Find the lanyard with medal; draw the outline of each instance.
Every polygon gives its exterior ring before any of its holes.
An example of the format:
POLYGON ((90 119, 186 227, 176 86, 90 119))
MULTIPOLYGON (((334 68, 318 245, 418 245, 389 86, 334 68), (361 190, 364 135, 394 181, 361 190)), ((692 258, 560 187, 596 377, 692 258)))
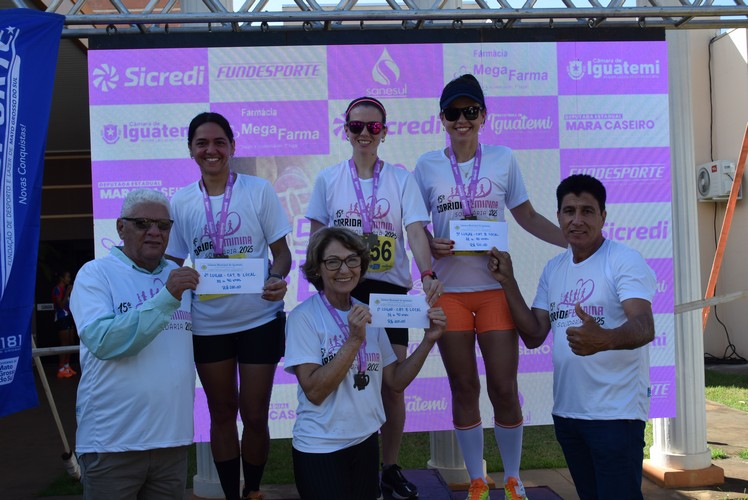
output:
POLYGON ((362 221, 363 237, 364 241, 368 246, 370 250, 376 248, 379 244, 379 240, 376 234, 373 233, 373 228, 374 210, 377 200, 376 196, 377 194, 380 173, 383 166, 383 161, 377 158, 374 165, 372 191, 372 199, 371 204, 367 206, 363 193, 360 180, 353 159, 349 159, 349 168, 352 178, 353 184, 357 199, 362 221))
POLYGON ((234 172, 230 172, 227 181, 225 188, 221 211, 219 217, 218 225, 216 226, 209 196, 204 182, 201 177, 199 184, 202 194, 207 222, 207 228, 208 234, 213 244, 213 258, 226 258, 227 256, 223 254, 223 248, 226 229, 226 222, 228 215, 228 210, 236 175, 234 172))
MULTIPOLYGON (((360 391, 365 389, 370 380, 368 375, 366 373, 366 340, 364 339, 357 353, 357 363, 358 371, 354 376, 354 382, 353 386, 360 391)), ((325 295, 323 291, 319 291, 319 295, 323 303, 335 321, 342 333, 345 340, 349 339, 349 329, 347 324, 345 324, 335 308, 331 304, 325 295)))
POLYGON ((457 190, 463 209, 464 220, 476 220, 477 216, 472 213, 472 205, 474 201, 477 190, 477 186, 479 178, 481 158, 482 154, 480 144, 478 144, 475 155, 472 173, 470 183, 466 192, 459 167, 453 149, 449 145, 449 157, 452 170, 456 185, 457 190))

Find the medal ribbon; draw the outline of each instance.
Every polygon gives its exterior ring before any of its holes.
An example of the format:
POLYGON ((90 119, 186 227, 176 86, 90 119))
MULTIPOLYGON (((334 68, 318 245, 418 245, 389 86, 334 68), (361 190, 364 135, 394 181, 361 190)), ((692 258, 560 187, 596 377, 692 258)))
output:
POLYGON ((373 228, 374 210, 377 200, 376 196, 378 189, 380 172, 383 166, 383 161, 377 158, 374 166, 372 192, 372 200, 371 205, 367 206, 363 193, 360 180, 353 159, 349 159, 348 163, 353 182, 353 184, 361 214, 362 223, 362 227, 364 234, 373 232, 373 228))
POLYGON ((472 216, 472 206, 477 189, 477 185, 479 180, 480 167, 482 154, 480 144, 478 144, 475 155, 471 178, 467 193, 465 191, 465 186, 462 180, 462 176, 453 150, 450 145, 448 149, 450 162, 456 185, 457 191, 461 201, 464 216, 468 217, 472 216))
MULTIPOLYGON (((330 303, 323 291, 319 291, 319 295, 323 303, 335 321, 342 333, 346 341, 349 337, 349 329, 347 324, 342 319, 335 308, 330 303)), ((357 354, 357 364, 359 373, 365 373, 366 369, 366 340, 364 339, 357 354)))
POLYGON ((207 228, 208 234, 213 244, 214 255, 223 255, 223 248, 229 204, 232 194, 233 186, 237 176, 234 172, 230 172, 225 188, 222 205, 217 228, 215 223, 210 200, 206 187, 202 178, 200 179, 199 184, 202 194, 207 222, 207 228))

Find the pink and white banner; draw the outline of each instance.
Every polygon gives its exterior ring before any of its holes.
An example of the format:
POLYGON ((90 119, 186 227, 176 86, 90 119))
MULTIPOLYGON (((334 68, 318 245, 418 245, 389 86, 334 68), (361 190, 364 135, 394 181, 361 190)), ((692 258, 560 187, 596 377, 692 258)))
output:
MULTIPOLYGON (((207 109, 225 114, 235 131, 237 146, 234 168, 272 181, 294 229, 288 241, 294 257, 286 303, 288 311, 315 292, 298 271, 305 253, 310 227, 304 215, 317 172, 350 156, 343 129, 345 107, 352 98, 368 94, 382 100, 388 111, 388 138, 379 151, 381 158, 410 170, 423 152, 444 147, 447 138, 439 120, 438 98, 445 83, 464 72, 476 74, 486 93, 488 118, 480 140, 486 143, 507 145, 515 150, 534 208, 555 221, 555 188, 561 179, 573 173, 588 173, 601 179, 609 189, 605 236, 638 249, 657 273, 658 289, 653 304, 658 335, 651 345, 651 417, 675 417, 672 229, 666 45, 664 41, 568 42, 236 47, 89 51, 92 161, 96 251, 100 256, 118 242, 114 222, 127 190, 147 186, 171 197, 177 189, 199 178, 198 168, 188 155, 186 129, 192 116, 207 109)), ((435 348, 419 376, 406 392, 407 431, 451 429, 451 397, 442 362, 435 348)), ((533 350, 520 346, 519 386, 526 424, 551 424, 552 390, 551 340, 533 350)), ((543 264, 559 250, 530 236, 509 218, 509 242, 523 294, 531 302, 543 264)), ((296 379, 283 372, 281 363, 276 376, 269 419, 273 437, 290 437, 295 417, 296 379)), ((196 440, 208 441, 208 418, 201 387, 197 388, 196 440)), ((487 395, 481 399, 483 421, 489 426, 494 419, 487 395)), ((410 348, 416 347, 423 334, 412 330, 410 348)), ((413 293, 421 293, 421 284, 415 271, 413 293)), ((485 371, 478 351, 481 377, 485 371)))

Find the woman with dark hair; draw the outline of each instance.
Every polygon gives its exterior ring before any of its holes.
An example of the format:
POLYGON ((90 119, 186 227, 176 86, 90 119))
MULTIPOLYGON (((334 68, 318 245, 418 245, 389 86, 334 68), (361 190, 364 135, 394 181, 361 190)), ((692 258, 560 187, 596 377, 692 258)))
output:
POLYGON ((488 115, 482 87, 473 75, 465 74, 451 81, 444 87, 440 100, 440 117, 451 144, 446 148, 426 153, 419 158, 414 175, 433 220, 434 236, 429 235, 435 270, 443 281, 445 292, 438 302, 448 316, 447 333, 439 340, 439 348, 450 383, 455 431, 471 481, 468 500, 485 500, 488 496, 488 488, 483 475, 483 431, 479 406, 480 386, 475 350, 476 340, 485 361, 485 375, 488 392, 494 411, 494 429, 504 468, 505 495, 507 499, 525 499, 524 488, 519 478, 523 425, 517 382, 518 356, 518 335, 501 286, 487 271, 488 252, 456 255, 449 232, 450 220, 469 219, 505 221, 504 210, 508 209, 522 228, 546 242, 566 248, 566 242, 560 229, 534 210, 524 186, 520 170, 512 150, 506 147, 480 144, 479 135, 488 115))
POLYGON ((268 411, 276 365, 283 355, 285 322, 283 299, 287 288, 285 278, 291 267, 291 254, 284 237, 292 230, 272 184, 260 178, 230 171, 230 161, 235 151, 234 135, 228 121, 219 113, 201 113, 191 121, 188 131, 188 144, 190 155, 200 168, 200 179, 177 192, 172 200, 173 227, 167 254, 181 264, 185 258, 252 258, 265 260, 266 278, 262 294, 198 295, 192 304, 193 340, 196 368, 206 395, 211 422, 210 435, 212 453, 226 499, 239 499, 241 466, 245 481, 241 498, 262 499, 259 488, 269 449, 268 411), (242 415, 243 433, 240 442, 236 423, 237 411, 242 415))
POLYGON ((383 385, 400 394, 417 375, 446 324, 444 313, 440 308, 429 308, 430 327, 426 329, 423 341, 408 358, 398 360, 383 328, 368 327, 372 316, 367 306, 352 297, 352 292, 363 277, 370 263, 370 251, 359 235, 345 228, 322 228, 311 236, 303 269, 304 276, 320 291, 294 309, 288 316, 285 370, 296 375, 299 383, 298 394, 299 403, 293 433, 293 459, 296 484, 302 499, 337 500, 373 500, 378 497, 378 431, 385 420, 381 391, 383 385))
MULTIPOLYGON (((368 305, 370 293, 405 294, 412 288, 411 267, 405 248, 405 234, 420 272, 424 291, 429 304, 433 304, 443 288, 431 268, 431 254, 424 226, 430 219, 412 175, 405 170, 383 161, 378 156, 379 145, 385 142, 387 132, 385 108, 381 102, 371 97, 361 97, 351 101, 346 110, 345 132, 352 149, 352 157, 326 169, 317 176, 306 214, 311 223, 312 234, 325 226, 345 226, 361 236, 369 247, 370 257, 366 280, 361 282, 352 292, 353 297, 368 305)), ((401 500, 418 496, 417 487, 404 477, 397 462, 405 420, 404 394, 390 391, 385 384, 382 395, 387 419, 381 430, 382 442, 382 487, 401 500)), ((408 328, 387 328, 386 332, 398 360, 405 360, 408 344, 408 328)))

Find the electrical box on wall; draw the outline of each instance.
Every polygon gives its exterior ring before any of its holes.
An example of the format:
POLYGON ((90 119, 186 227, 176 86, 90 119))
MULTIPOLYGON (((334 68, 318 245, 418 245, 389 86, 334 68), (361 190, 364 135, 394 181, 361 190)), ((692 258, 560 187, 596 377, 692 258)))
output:
MULTIPOLYGON (((697 195, 699 201, 710 202, 726 202, 729 197, 736 171, 735 163, 730 161, 722 160, 719 160, 699 165, 696 170, 697 174, 697 195)), ((742 182, 741 184, 737 199, 742 199, 742 182)))

